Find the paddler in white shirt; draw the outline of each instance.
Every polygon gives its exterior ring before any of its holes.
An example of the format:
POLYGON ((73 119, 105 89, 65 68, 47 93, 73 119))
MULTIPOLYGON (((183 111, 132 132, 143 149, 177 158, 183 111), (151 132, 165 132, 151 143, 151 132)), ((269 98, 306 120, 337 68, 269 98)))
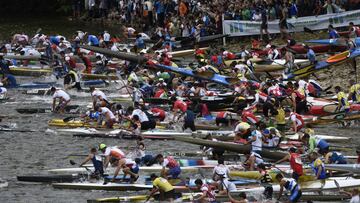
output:
POLYGON ((110 104, 108 100, 107 101, 107 96, 100 90, 94 88, 96 87, 90 87, 90 90, 93 102, 93 107, 95 110, 95 106, 96 106, 98 102, 100 102, 100 106, 104 107, 109 105, 110 104))
POLYGON ((60 89, 57 90, 55 87, 52 87, 50 90, 53 95, 53 99, 52 110, 53 112, 57 112, 64 113, 64 111, 66 107, 70 102, 70 98, 69 94, 68 94, 64 91, 60 89), (56 100, 59 99, 59 102, 57 106, 56 105, 56 100))

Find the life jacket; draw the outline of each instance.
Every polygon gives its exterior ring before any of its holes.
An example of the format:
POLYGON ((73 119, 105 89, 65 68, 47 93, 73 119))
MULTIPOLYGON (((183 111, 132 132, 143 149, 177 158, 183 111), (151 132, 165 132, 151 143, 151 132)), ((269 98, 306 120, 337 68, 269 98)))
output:
POLYGON ((216 117, 217 118, 226 118, 227 114, 227 112, 225 111, 221 111, 220 113, 219 111, 216 117))
POLYGON ((169 156, 166 158, 169 162, 167 165, 167 167, 171 169, 172 168, 178 167, 179 165, 179 164, 173 157, 169 156))
POLYGON ((206 197, 207 197, 209 202, 215 201, 216 199, 215 195, 213 191, 209 185, 205 184, 204 183, 201 187, 201 188, 205 187, 207 188, 206 197))
POLYGON ((338 102, 342 105, 341 106, 345 108, 346 109, 350 108, 350 105, 346 96, 344 92, 339 92, 337 95, 338 102))
MULTIPOLYGON (((321 173, 319 177, 319 179, 325 179, 326 177, 326 171, 324 165, 324 163, 323 163, 319 166, 322 168, 321 173)), ((311 163, 311 167, 314 173, 317 174, 319 169, 318 167, 315 167, 315 163, 318 159, 315 160, 315 161, 311 163)))
MULTIPOLYGON (((290 116, 295 115, 298 122, 299 120, 302 124, 300 125, 304 125, 304 121, 301 115, 298 114, 294 112, 292 112, 290 116)), ((296 123, 298 123, 297 121, 296 123)))
POLYGON ((289 160, 291 168, 295 172, 299 175, 302 175, 303 174, 303 170, 301 157, 300 154, 294 153, 290 153, 290 160, 289 160))
POLYGON ((271 183, 272 181, 272 179, 270 175, 265 171, 265 174, 263 174, 260 180, 261 183, 271 183))
POLYGON ((242 121, 245 122, 249 122, 254 125, 259 122, 259 120, 252 112, 248 111, 243 111, 242 114, 242 121))
POLYGON ((112 148, 110 152, 110 156, 115 158, 119 160, 125 158, 125 155, 120 149, 116 148, 112 148))

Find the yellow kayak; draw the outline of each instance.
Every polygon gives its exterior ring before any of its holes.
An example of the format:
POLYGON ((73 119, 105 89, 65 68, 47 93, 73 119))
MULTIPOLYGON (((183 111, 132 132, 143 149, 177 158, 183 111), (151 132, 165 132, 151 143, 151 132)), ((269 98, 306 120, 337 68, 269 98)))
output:
POLYGON ((107 80, 119 80, 118 76, 110 74, 110 75, 93 74, 83 73, 82 73, 81 76, 83 80, 94 80, 98 79, 107 80))
MULTIPOLYGON (((259 179, 261 178, 261 174, 257 171, 231 171, 230 174, 231 177, 238 177, 250 179, 259 179)), ((316 180, 316 177, 309 175, 304 175, 299 178, 300 183, 301 182, 304 182, 316 180)), ((280 172, 277 170, 271 170, 268 172, 274 182, 276 182, 275 176, 280 172)))
POLYGON ((10 67, 10 72, 12 75, 19 76, 32 76, 37 77, 45 75, 51 75, 53 71, 52 69, 46 68, 43 69, 39 68, 26 68, 10 67))

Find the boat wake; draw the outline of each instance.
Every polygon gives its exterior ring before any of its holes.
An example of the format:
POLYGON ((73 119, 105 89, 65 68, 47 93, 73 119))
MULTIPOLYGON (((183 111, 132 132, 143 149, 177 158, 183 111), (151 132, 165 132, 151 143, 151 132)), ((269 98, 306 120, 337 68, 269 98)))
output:
POLYGON ((3 188, 8 187, 8 182, 0 178, 0 188, 3 188))

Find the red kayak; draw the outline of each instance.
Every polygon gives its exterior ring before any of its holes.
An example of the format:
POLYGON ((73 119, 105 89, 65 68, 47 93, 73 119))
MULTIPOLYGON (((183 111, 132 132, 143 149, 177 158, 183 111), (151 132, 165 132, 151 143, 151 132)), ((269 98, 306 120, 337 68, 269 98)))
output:
MULTIPOLYGON (((321 116, 325 116, 331 114, 336 113, 337 104, 328 104, 326 105, 315 105, 311 106, 309 110, 309 114, 314 115, 321 116)), ((350 107, 350 111, 360 111, 360 104, 351 104, 350 107)))

